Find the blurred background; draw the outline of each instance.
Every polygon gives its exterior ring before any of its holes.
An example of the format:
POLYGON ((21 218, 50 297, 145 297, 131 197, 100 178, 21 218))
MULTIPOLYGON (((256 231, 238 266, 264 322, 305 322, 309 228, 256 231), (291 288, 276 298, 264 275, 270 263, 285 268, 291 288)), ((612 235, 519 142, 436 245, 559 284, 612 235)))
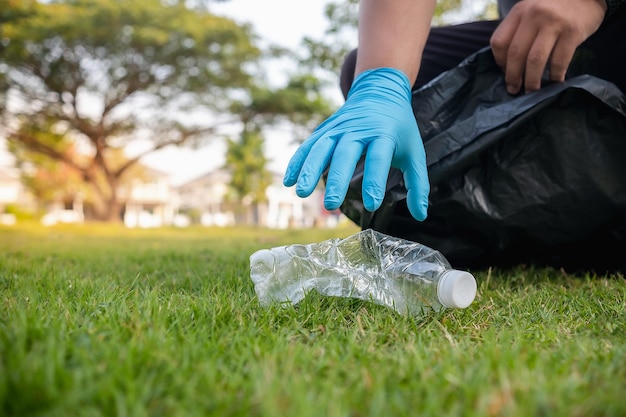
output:
MULTIPOLYGON (((32 1, 0 0, 0 224, 37 220, 48 226, 59 223, 116 222, 130 227, 255 225, 273 228, 306 227, 334 227, 343 220, 342 214, 323 209, 321 187, 308 199, 298 199, 293 189, 282 186, 282 176, 290 156, 311 131, 343 103, 337 81, 344 55, 356 46, 357 0, 311 0, 304 2, 281 0, 180 1, 172 0, 94 0, 32 1)), ((433 26, 498 17, 494 0, 447 0, 439 1, 433 26)))

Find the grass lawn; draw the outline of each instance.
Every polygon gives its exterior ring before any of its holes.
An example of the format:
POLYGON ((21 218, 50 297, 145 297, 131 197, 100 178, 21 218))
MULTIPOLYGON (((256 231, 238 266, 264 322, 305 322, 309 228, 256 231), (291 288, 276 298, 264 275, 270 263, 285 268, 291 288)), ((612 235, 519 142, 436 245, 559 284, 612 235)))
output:
POLYGON ((424 317, 405 317, 386 308, 358 300, 326 298, 312 293, 295 308, 260 307, 249 276, 248 256, 255 250, 291 243, 309 243, 352 234, 357 229, 278 231, 247 229, 128 230, 109 226, 45 228, 37 226, 0 228, 0 416, 448 416, 626 416, 626 281, 622 275, 568 275, 556 270, 521 267, 511 271, 474 271, 479 285, 476 301, 467 309, 428 314, 424 317))

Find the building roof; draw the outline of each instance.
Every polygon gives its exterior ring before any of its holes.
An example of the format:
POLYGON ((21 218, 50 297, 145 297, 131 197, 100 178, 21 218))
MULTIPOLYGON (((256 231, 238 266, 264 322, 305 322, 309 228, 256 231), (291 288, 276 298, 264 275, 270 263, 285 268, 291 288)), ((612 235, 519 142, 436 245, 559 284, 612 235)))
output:
POLYGON ((225 168, 218 168, 204 173, 181 184, 179 184, 177 188, 182 189, 186 188, 195 184, 207 182, 219 177, 230 176, 231 174, 229 170, 225 168))

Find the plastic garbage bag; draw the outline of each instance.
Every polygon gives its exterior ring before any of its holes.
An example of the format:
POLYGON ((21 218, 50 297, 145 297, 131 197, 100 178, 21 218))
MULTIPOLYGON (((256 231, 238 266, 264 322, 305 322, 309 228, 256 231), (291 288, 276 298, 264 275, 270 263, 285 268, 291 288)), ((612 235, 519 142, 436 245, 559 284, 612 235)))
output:
MULTIPOLYGON (((408 212, 405 201, 406 194, 401 173, 392 169, 388 180, 386 197, 380 209, 373 214, 363 209, 361 191, 363 160, 359 162, 342 209, 344 214, 362 227, 425 244, 438 250, 454 265, 462 268, 505 267, 523 263, 574 269, 615 270, 626 266, 626 97, 616 85, 591 75, 574 76, 561 83, 550 84, 531 94, 511 96, 506 93, 502 72, 496 65, 487 47, 413 93, 413 108, 424 139, 431 185, 428 218, 422 223, 415 221, 408 212)), ((581 53, 570 68, 578 68, 581 74, 591 62, 581 53)))

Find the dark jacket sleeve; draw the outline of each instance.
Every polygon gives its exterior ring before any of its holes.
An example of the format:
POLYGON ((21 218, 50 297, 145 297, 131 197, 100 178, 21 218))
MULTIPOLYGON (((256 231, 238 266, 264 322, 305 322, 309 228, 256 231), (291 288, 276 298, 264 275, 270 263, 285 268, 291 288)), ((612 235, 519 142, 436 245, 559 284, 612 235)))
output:
MULTIPOLYGON (((501 20, 506 16, 511 9, 519 0, 498 0, 498 9, 501 20)), ((608 17, 626 2, 626 0, 605 0, 607 5, 607 9, 606 16, 608 17)))
POLYGON ((519 0, 498 0, 497 2, 500 19, 504 19, 504 17, 508 14, 511 9, 519 0))
POLYGON ((626 0, 606 0, 607 8, 606 16, 609 16, 619 8, 626 2, 626 0))

